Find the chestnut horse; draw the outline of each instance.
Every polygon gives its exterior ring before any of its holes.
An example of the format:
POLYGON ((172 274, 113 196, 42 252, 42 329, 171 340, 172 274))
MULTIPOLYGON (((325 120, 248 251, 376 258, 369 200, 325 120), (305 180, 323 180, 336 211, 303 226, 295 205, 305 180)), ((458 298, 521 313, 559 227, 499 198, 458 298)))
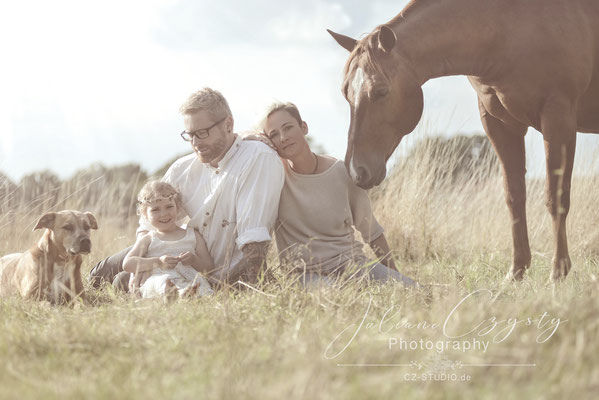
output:
POLYGON ((513 262, 507 278, 521 279, 531 260, 526 218, 525 155, 524 137, 529 126, 542 132, 546 154, 546 205, 553 219, 554 253, 550 278, 556 281, 566 276, 571 267, 567 244, 566 219, 570 204, 570 187, 577 132, 599 133, 599 0, 412 0, 401 13, 359 41, 330 31, 337 42, 351 53, 345 67, 342 91, 350 106, 351 116, 345 162, 353 181, 362 188, 369 188, 380 183, 386 175, 386 162, 404 136, 414 129, 421 117, 423 106, 422 85, 430 79, 450 75, 466 75, 477 93, 480 114, 484 128, 502 164, 507 204, 511 215, 513 244, 513 262))

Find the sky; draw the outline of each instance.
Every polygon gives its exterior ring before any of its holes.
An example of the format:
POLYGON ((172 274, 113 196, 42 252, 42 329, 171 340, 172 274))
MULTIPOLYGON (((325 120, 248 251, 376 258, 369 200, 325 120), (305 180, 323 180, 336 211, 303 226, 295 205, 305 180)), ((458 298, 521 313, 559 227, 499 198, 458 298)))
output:
MULTIPOLYGON (((30 172, 48 169, 64 179, 95 162, 110 166, 134 162, 151 173, 175 156, 190 151, 189 145, 178 137, 184 126, 177 109, 189 94, 205 86, 221 90, 231 106, 237 131, 252 130, 271 101, 292 101, 298 106, 315 142, 321 144, 329 155, 344 157, 350 108, 341 94, 342 70, 348 55, 326 32, 327 28, 359 39, 400 12, 408 0, 306 0, 298 1, 278 0, 104 0, 0 1, 0 151, 0 171, 16 182, 30 172)), ((405 150, 426 135, 484 132, 478 115, 475 93, 464 77, 446 77, 429 81, 424 85, 425 103, 422 121, 400 146, 405 150)), ((543 171, 542 140, 538 132, 530 130, 527 139, 530 171, 543 171)), ((597 149, 599 135, 579 136, 578 154, 597 149)))

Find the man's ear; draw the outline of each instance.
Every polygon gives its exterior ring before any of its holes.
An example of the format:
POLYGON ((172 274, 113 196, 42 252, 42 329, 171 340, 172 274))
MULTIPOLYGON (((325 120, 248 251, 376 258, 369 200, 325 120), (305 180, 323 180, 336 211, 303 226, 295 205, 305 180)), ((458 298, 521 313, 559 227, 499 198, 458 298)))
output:
POLYGON ((96 219, 94 215, 90 212, 85 212, 84 214, 86 215, 90 224, 90 228, 96 230, 98 229, 98 227, 96 219))
POLYGON ((225 121, 226 127, 228 132, 233 133, 234 123, 234 121, 233 116, 229 115, 225 121))
POLYGON ((34 231, 42 228, 53 229, 54 224, 55 220, 56 214, 55 212, 51 212, 44 214, 37 222, 34 228, 33 229, 34 231))

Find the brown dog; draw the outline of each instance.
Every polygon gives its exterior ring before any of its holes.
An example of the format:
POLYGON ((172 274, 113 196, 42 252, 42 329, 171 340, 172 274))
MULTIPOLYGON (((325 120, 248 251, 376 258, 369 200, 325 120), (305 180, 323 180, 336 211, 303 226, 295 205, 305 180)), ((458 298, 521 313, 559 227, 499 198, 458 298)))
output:
POLYGON ((47 300, 53 303, 71 302, 76 296, 80 296, 85 304, 87 301, 84 292, 80 269, 82 259, 80 254, 87 254, 91 251, 90 229, 98 229, 95 217, 89 212, 84 213, 77 211, 66 210, 58 212, 49 212, 40 218, 33 230, 46 228, 41 238, 34 246, 24 253, 10 254, 0 258, 0 296, 6 296, 18 292, 22 297, 40 300, 47 300))

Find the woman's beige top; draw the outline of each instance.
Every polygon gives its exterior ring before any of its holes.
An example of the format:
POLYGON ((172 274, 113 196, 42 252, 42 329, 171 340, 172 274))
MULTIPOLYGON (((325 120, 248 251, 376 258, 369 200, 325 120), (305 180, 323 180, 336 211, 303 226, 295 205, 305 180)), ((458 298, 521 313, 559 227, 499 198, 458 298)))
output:
POLYGON ((352 181, 342 161, 336 159, 334 164, 327 170, 318 174, 307 175, 295 173, 285 162, 285 183, 281 193, 278 217, 275 234, 281 262, 300 270, 317 271, 327 273, 349 262, 365 262, 366 258, 362 250, 362 244, 355 239, 353 226, 359 231, 368 244, 383 233, 383 229, 373 216, 369 199, 366 191, 357 187, 352 181))

